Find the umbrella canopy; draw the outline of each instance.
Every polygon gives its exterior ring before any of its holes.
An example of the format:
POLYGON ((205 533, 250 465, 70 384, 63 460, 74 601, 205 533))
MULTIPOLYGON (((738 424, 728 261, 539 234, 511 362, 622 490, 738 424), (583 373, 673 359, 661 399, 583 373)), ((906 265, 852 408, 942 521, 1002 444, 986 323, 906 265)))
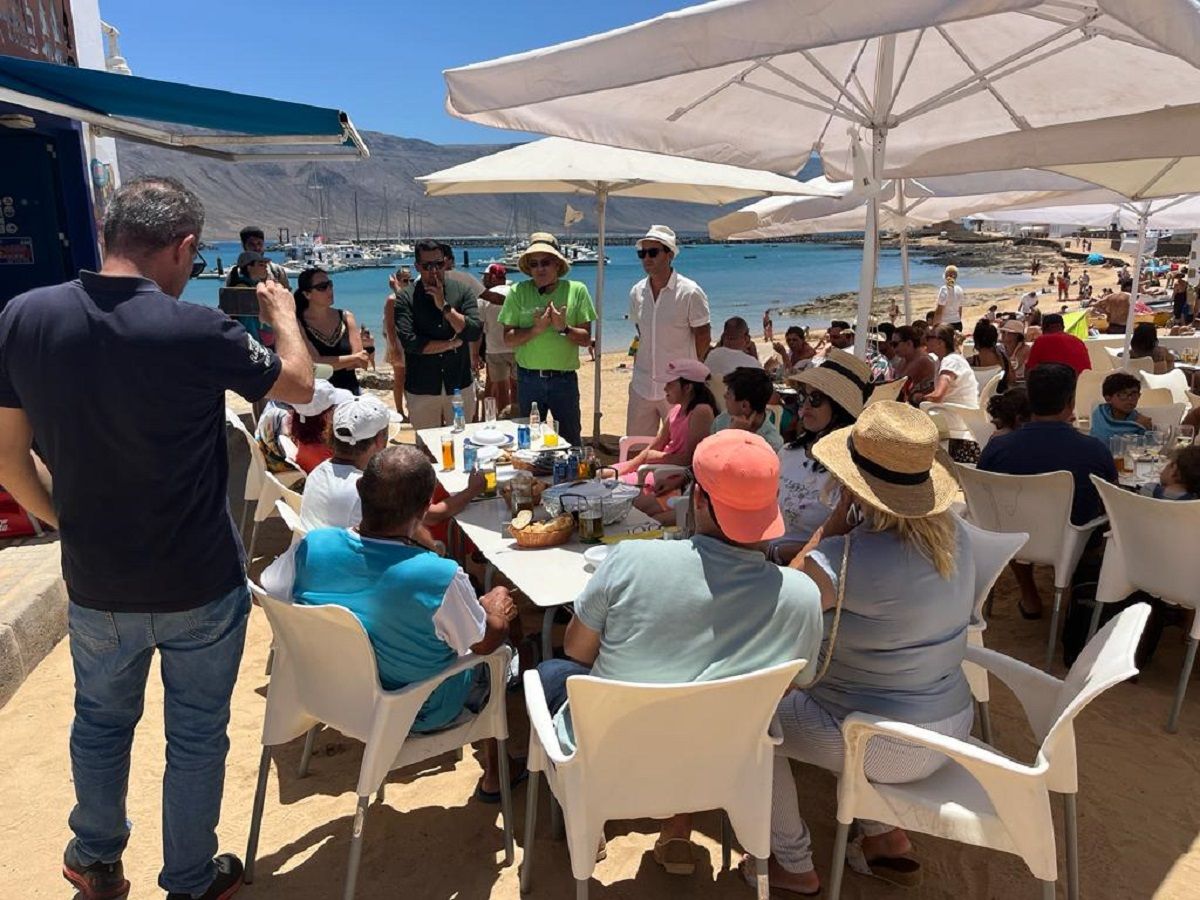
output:
MULTIPOLYGON (((518 146, 416 179, 431 197, 480 193, 553 193, 594 194, 597 204, 599 257, 596 284, 596 345, 601 353, 605 256, 605 213, 607 198, 612 195, 716 204, 775 194, 820 196, 833 194, 830 188, 809 185, 778 174, 606 146, 560 138, 548 138, 518 146)), ((593 438, 599 439, 601 375, 599 364, 594 372, 594 405, 593 438)))
POLYGON ((1181 230, 1200 229, 1200 197, 1193 194, 1177 197, 1161 198, 1141 203, 1099 203, 1042 207, 1027 205, 985 213, 983 218, 996 221, 1105 229, 1114 224, 1123 231, 1139 228, 1144 208, 1146 227, 1154 229, 1181 230))
MULTIPOLYGON (((870 192, 879 185, 886 164, 903 164, 936 147, 991 134, 1093 118, 1097 109, 1116 108, 1137 112, 1194 101, 1200 90, 1200 71, 1191 62, 1200 43, 1200 17, 1192 0, 935 0, 883 4, 872 0, 718 0, 604 34, 446 72, 449 112, 472 121, 787 173, 797 172, 814 149, 821 153, 830 177, 851 176, 870 192), (1096 78, 1096 65, 1130 77, 1096 78)), ((877 200, 868 194, 864 259, 859 301, 859 320, 868 317, 873 289, 877 200)))

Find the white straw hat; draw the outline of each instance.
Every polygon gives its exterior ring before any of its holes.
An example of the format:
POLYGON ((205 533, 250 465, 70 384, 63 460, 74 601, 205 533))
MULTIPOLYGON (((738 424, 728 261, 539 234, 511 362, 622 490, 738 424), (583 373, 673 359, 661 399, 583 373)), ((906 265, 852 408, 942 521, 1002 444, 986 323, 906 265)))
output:
POLYGON ((872 387, 870 365, 846 351, 831 347, 826 353, 824 362, 820 365, 815 365, 787 377, 788 382, 807 385, 818 389, 854 418, 861 414, 872 387))
POLYGON ((662 244, 674 255, 678 255, 678 246, 675 232, 670 227, 663 225, 653 225, 644 237, 635 242, 637 249, 641 249, 645 242, 652 241, 662 244))

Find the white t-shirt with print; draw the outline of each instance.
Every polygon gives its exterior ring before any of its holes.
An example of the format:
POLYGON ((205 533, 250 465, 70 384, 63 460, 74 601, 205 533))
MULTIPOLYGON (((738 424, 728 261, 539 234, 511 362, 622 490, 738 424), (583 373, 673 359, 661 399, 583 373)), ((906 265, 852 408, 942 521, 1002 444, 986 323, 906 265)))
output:
POLYGON ((784 449, 780 451, 779 504, 785 527, 784 541, 806 542, 817 529, 824 524, 840 497, 840 488, 836 479, 813 459, 805 449, 784 449))

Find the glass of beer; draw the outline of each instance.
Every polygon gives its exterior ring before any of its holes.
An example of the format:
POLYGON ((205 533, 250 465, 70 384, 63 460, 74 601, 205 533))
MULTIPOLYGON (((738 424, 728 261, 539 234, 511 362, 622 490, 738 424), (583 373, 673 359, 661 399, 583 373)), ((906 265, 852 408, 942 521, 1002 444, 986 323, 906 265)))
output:
POLYGON ((589 497, 580 504, 578 511, 579 538, 582 543, 589 544, 600 543, 604 535, 603 510, 603 497, 589 497))
POLYGON ((491 462, 483 466, 482 470, 485 477, 485 485, 484 496, 495 496, 497 488, 497 471, 495 463, 491 462))
POLYGON ((455 465, 454 438, 451 434, 446 434, 441 437, 441 446, 443 470, 449 471, 454 469, 455 465))

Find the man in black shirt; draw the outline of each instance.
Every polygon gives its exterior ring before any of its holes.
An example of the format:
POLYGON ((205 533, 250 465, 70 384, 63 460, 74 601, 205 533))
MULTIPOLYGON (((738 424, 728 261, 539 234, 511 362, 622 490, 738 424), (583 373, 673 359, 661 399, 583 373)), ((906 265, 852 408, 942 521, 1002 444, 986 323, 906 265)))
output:
POLYGON ((394 310, 396 333, 404 349, 407 367, 405 375, 405 402, 413 427, 418 430, 452 423, 452 401, 455 390, 461 391, 466 422, 472 421, 475 407, 475 396, 470 344, 482 336, 482 326, 475 292, 462 281, 445 277, 448 261, 440 244, 422 239, 414 249, 420 279, 397 294, 394 310))
POLYGON ((65 850, 63 873, 86 900, 121 896, 127 888, 120 861, 129 836, 125 804, 131 747, 154 650, 161 652, 167 755, 163 792, 163 865, 158 882, 172 900, 231 897, 241 880, 243 864, 230 853, 215 858, 225 762, 230 699, 242 653, 249 603, 241 541, 228 510, 224 391, 233 390, 252 402, 265 396, 304 403, 313 395, 312 367, 288 291, 272 281, 256 288, 263 314, 276 324, 276 356, 220 311, 177 300, 189 278, 205 215, 199 200, 174 179, 149 177, 126 184, 111 200, 104 226, 105 260, 100 273, 81 271, 79 279, 14 297, 0 315, 0 482, 29 510, 60 529, 76 690, 70 746, 77 803, 69 818, 74 837, 65 850), (34 440, 52 476, 52 485, 40 481, 30 452, 34 440))

